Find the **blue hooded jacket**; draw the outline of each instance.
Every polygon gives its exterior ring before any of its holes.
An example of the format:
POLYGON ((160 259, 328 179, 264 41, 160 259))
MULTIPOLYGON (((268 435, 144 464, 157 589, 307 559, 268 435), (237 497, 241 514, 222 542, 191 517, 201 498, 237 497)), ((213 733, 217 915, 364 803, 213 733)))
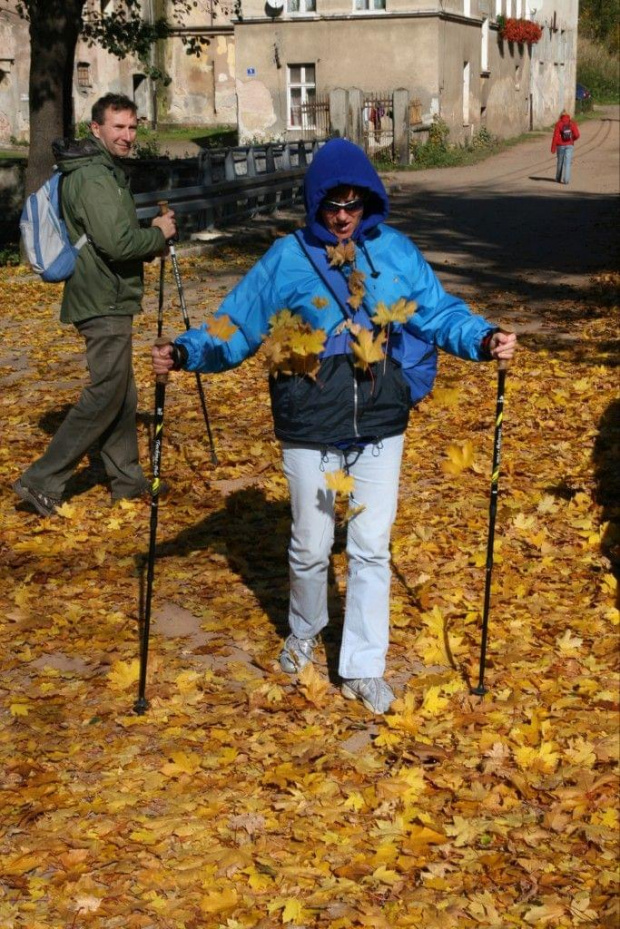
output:
POLYGON ((353 238, 360 245, 369 233, 388 217, 389 209, 388 197, 381 179, 365 154, 359 147, 344 139, 334 139, 325 144, 316 154, 307 170, 304 181, 304 198, 306 210, 306 227, 317 240, 326 244, 334 245, 338 243, 337 237, 328 231, 321 221, 319 211, 321 203, 331 189, 340 186, 363 188, 367 193, 363 217, 355 231, 353 238))
POLYGON ((487 360, 480 343, 493 328, 484 318, 474 315, 463 301, 446 293, 420 251, 407 237, 384 223, 390 205, 381 180, 363 151, 345 139, 334 139, 326 143, 316 154, 305 175, 304 192, 307 215, 304 230, 277 240, 223 301, 215 315, 226 314, 238 329, 227 342, 210 335, 205 326, 187 331, 175 341, 185 349, 185 369, 216 373, 236 366, 259 349, 270 328, 270 318, 285 308, 301 317, 313 329, 325 330, 327 337, 318 374, 315 379, 294 375, 279 375, 269 381, 276 436, 287 441, 333 445, 359 440, 370 441, 402 433, 407 425, 410 406, 431 390, 436 367, 436 347, 468 360, 487 360), (343 303, 341 273, 327 264, 324 246, 338 241, 321 222, 320 205, 328 191, 343 184, 366 191, 365 211, 354 234, 356 246, 355 268, 365 275, 364 305, 354 314, 343 303), (404 325, 391 323, 387 359, 364 371, 354 365, 348 330, 341 330, 346 315, 372 330, 370 319, 380 301, 388 307, 403 298, 417 307, 404 325), (312 256, 323 262, 319 271, 312 260, 312 256), (400 365, 409 365, 406 381, 400 365))

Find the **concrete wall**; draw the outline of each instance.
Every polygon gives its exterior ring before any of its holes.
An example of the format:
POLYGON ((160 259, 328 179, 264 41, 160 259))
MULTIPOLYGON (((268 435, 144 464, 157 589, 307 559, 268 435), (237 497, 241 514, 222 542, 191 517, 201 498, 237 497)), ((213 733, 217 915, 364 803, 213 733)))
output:
POLYGON ((24 54, 24 49, 29 47, 29 39, 28 24, 17 15, 16 5, 13 1, 0 16, 0 144, 7 145, 12 137, 21 141, 27 140, 29 133, 29 120, 28 97, 30 57, 24 54))
MULTIPOLYGON (((76 122, 90 121, 91 108, 96 99, 108 91, 123 93, 136 101, 140 116, 152 123, 156 119, 182 125, 203 126, 236 124, 236 108, 234 40, 230 9, 225 0, 214 7, 210 0, 196 0, 196 5, 168 41, 153 49, 149 64, 165 69, 173 80, 167 87, 144 77, 144 65, 134 55, 121 60, 97 47, 90 47, 81 40, 76 48, 74 80, 74 109, 76 122), (187 54, 185 40, 196 35, 206 36, 210 39, 199 58, 187 54), (89 74, 87 84, 77 78, 80 72, 89 74)), ((30 62, 28 23, 17 15, 16 0, 6 0, 0 12, 0 144, 8 145, 11 136, 27 142, 29 134, 28 87, 30 62)), ((166 13, 171 23, 175 22, 170 0, 143 0, 145 15, 155 17, 166 13)), ((99 8, 100 0, 88 0, 87 7, 99 8)), ((109 7, 113 8, 114 0, 109 0, 109 7)))
POLYGON ((572 114, 575 108, 575 90, 577 67, 577 40, 578 0, 564 0, 560 3, 553 0, 540 0, 536 20, 543 28, 543 39, 532 49, 532 67, 531 88, 533 109, 532 128, 545 127, 556 121, 562 109, 566 109, 572 114))

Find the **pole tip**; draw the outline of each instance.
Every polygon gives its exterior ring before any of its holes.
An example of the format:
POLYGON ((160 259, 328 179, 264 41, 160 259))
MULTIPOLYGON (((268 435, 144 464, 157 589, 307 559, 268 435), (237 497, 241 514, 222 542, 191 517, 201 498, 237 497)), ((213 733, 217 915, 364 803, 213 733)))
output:
POLYGON ((148 708, 148 702, 145 697, 141 697, 135 702, 134 706, 134 710, 137 715, 144 715, 144 714, 148 708))
POLYGON ((471 689, 471 693, 474 695, 481 696, 481 697, 487 694, 488 692, 487 688, 483 685, 479 685, 471 689))

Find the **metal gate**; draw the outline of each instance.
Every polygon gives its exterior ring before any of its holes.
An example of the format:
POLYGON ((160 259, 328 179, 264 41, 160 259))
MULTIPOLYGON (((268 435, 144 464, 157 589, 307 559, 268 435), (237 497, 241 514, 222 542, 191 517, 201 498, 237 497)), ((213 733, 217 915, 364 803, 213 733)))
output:
POLYGON ((364 146, 367 155, 373 163, 393 163, 395 159, 394 146, 393 99, 391 92, 370 92, 364 94, 362 105, 362 126, 364 146))
POLYGON ((302 139, 323 139, 329 137, 330 133, 330 110, 329 95, 316 95, 310 100, 300 105, 300 126, 302 139))

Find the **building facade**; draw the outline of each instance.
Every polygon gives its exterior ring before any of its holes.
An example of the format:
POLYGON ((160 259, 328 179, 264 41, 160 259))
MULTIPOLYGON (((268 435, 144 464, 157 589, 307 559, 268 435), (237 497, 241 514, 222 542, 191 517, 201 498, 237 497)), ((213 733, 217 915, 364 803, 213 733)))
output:
MULTIPOLYGON (((414 121, 426 127, 437 116, 448 125, 452 142, 467 142, 481 127, 500 137, 509 137, 538 126, 548 125, 563 107, 573 109, 575 84, 578 0, 537 0, 536 12, 529 0, 288 0, 244 0, 243 19, 235 24, 235 50, 240 140, 293 139, 312 132, 312 101, 323 101, 338 90, 357 89, 356 104, 362 108, 361 122, 376 128, 377 109, 388 110, 387 106, 372 107, 373 97, 383 101, 396 89, 406 90, 416 115, 414 121), (501 38, 503 19, 534 19, 542 28, 542 38, 535 44, 510 42, 501 38)), ((348 114, 354 124, 357 114, 348 114)))
MULTIPOLYGON (((89 121, 92 102, 106 91, 124 92, 137 101, 139 112, 151 125, 238 126, 241 143, 326 136, 334 130, 355 137, 360 131, 376 141, 396 118, 391 96, 397 91, 409 101, 405 114, 413 132, 425 130, 437 116, 448 125, 452 142, 467 142, 481 129, 505 138, 552 123, 562 108, 574 109, 578 0, 263 0, 198 0, 182 23, 175 23, 172 0, 143 0, 143 15, 149 22, 165 14, 174 27, 172 35, 153 48, 147 65, 170 75, 169 85, 145 75, 145 65, 133 56, 120 60, 99 48, 80 42, 76 54, 74 80, 75 121, 89 121), (533 19, 543 28, 540 42, 519 44, 502 39, 502 21, 506 19, 533 19), (188 42, 206 40, 199 57, 187 55, 188 42)), ((28 138, 29 27, 17 14, 15 2, 7 0, 0 11, 0 144, 28 138)), ((118 0, 88 0, 85 16, 98 8, 111 15, 118 0)))

